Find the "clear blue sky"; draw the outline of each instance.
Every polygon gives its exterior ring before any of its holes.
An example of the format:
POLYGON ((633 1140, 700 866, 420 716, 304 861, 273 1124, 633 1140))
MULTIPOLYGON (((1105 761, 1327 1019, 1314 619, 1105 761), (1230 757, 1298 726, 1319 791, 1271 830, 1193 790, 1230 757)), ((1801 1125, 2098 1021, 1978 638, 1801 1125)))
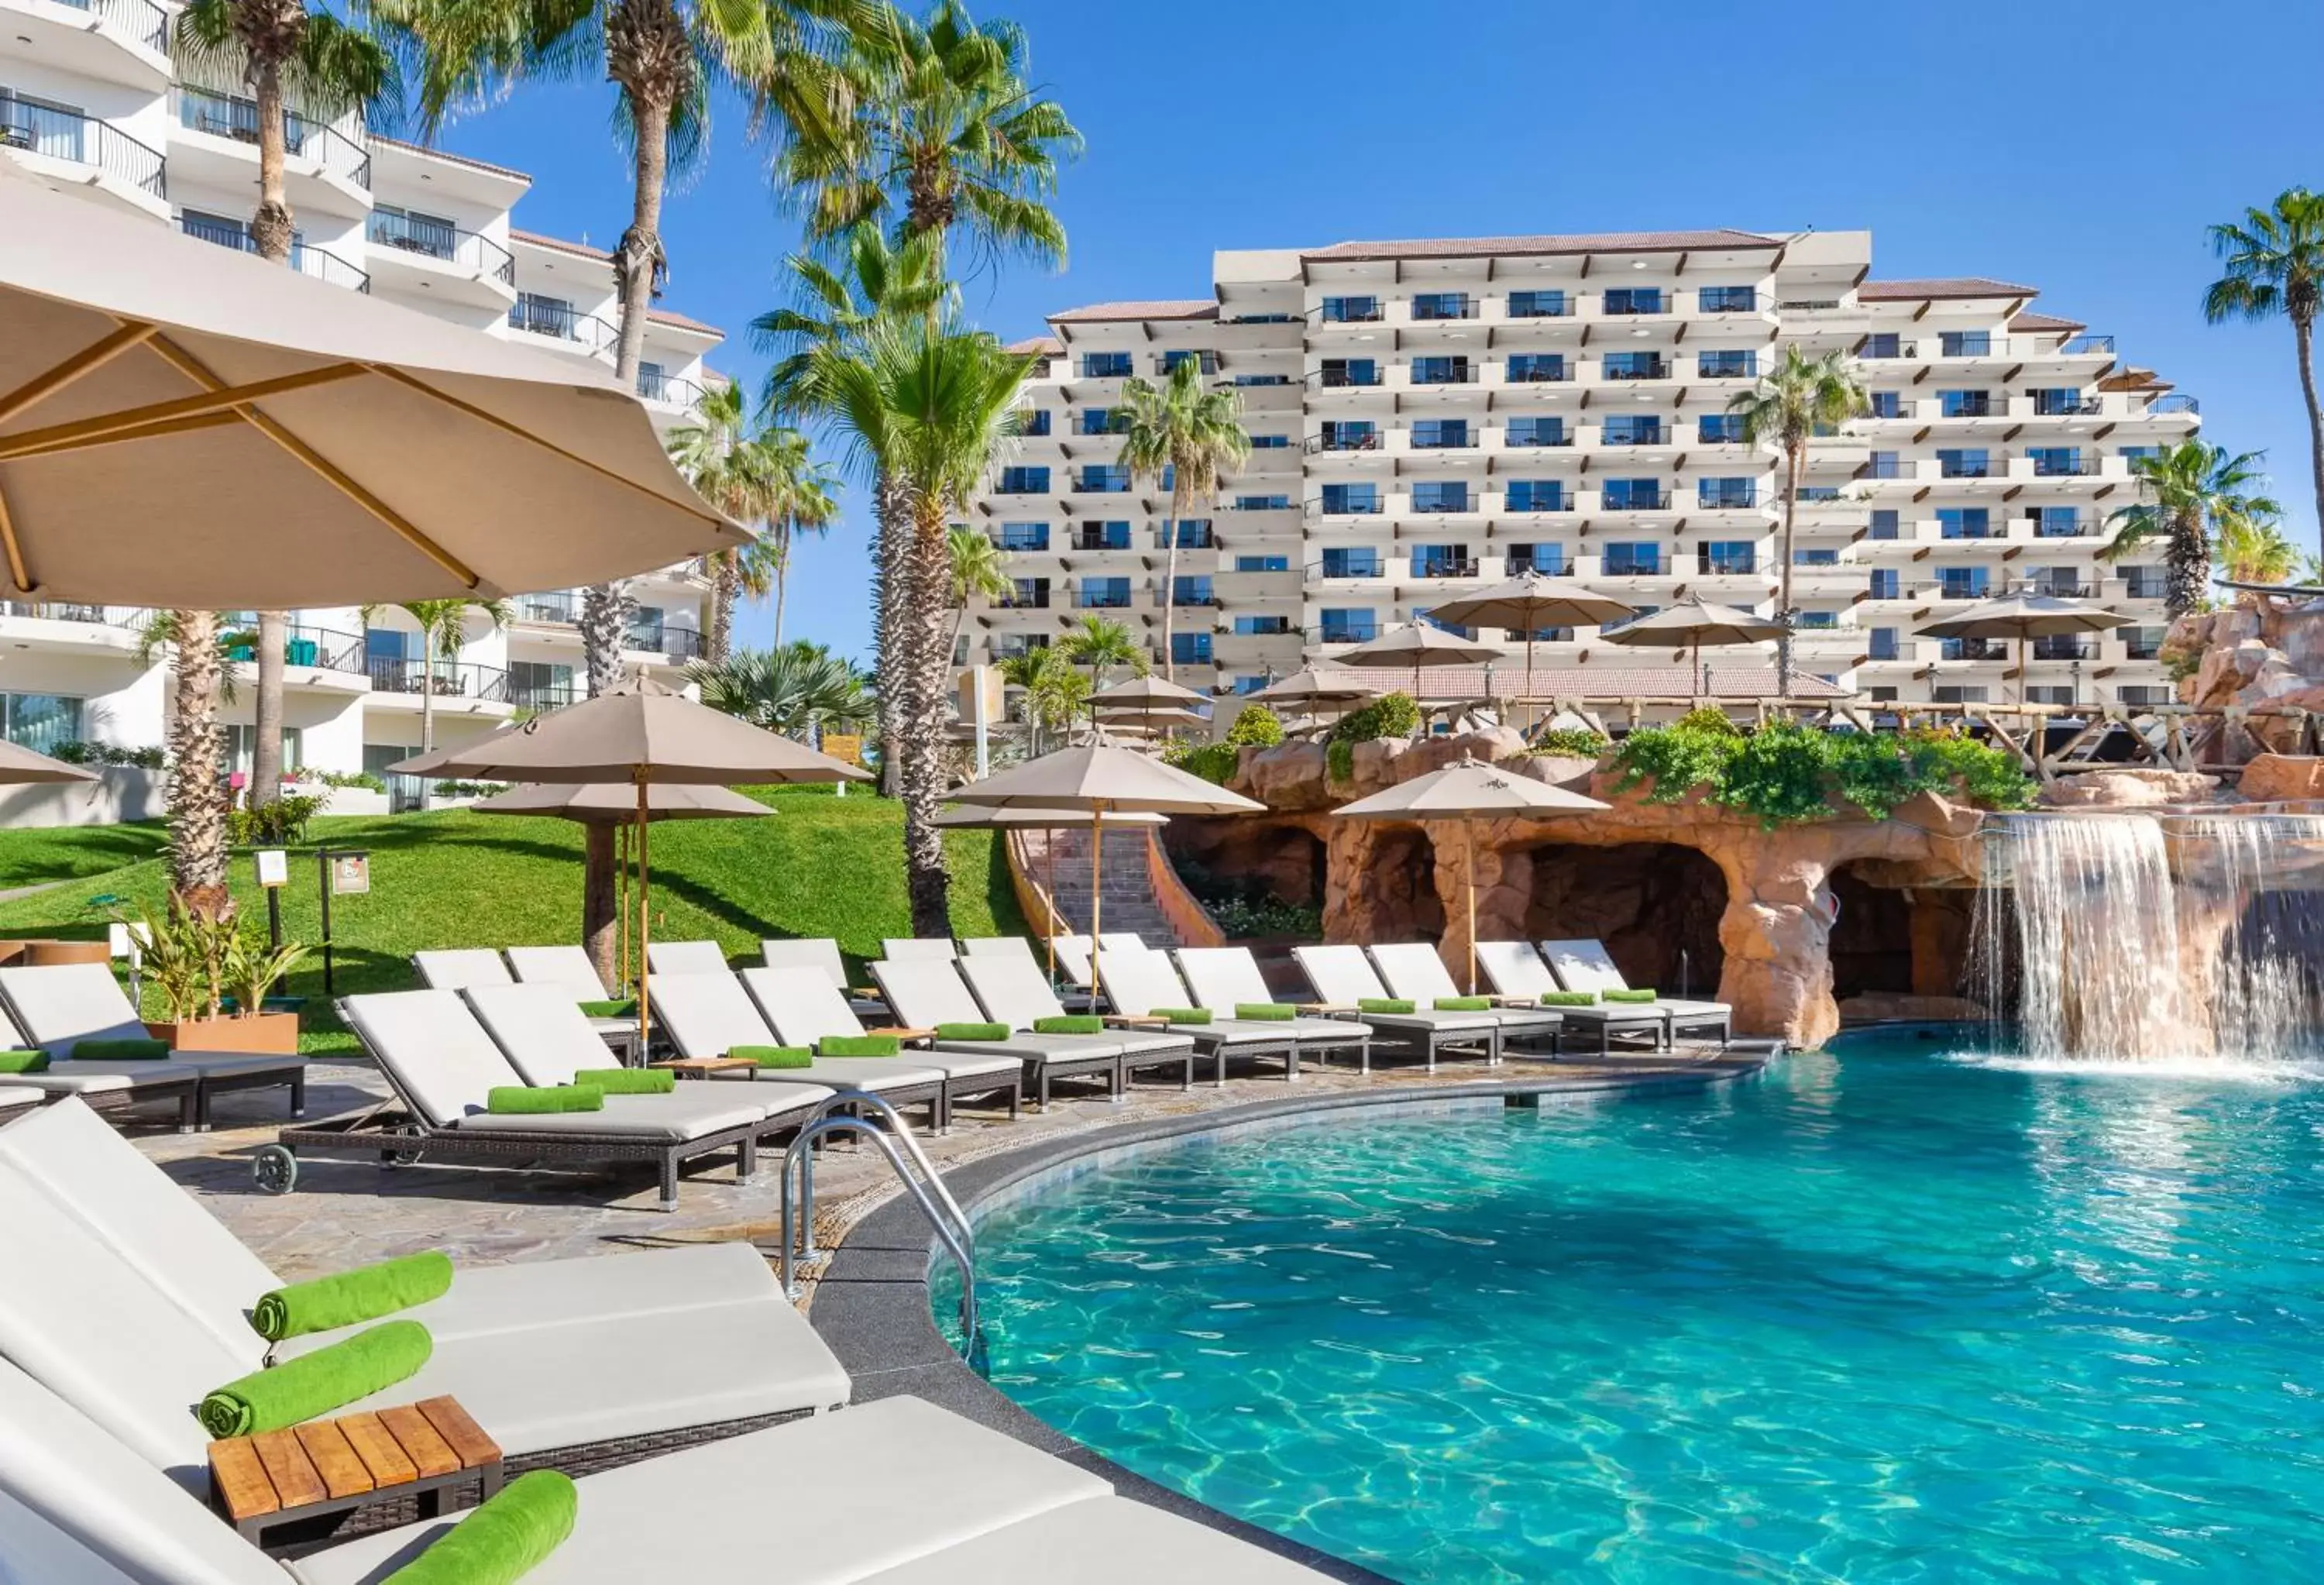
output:
MULTIPOLYGON (((2265 449, 2297 540, 2317 543, 2303 416, 2286 327, 2208 327, 2199 297, 2213 272, 2203 228, 2298 182, 2324 186, 2324 103, 2315 91, 2324 9, 2303 0, 2251 0, 2217 27, 2200 11, 2144 0, 1877 5, 1563 6, 1545 0, 1302 4, 1286 0, 1018 0, 978 7, 1027 27, 1034 75, 1085 132, 1088 152, 1065 173, 1057 204, 1072 243, 1062 278, 1019 266, 969 285, 970 313, 1010 338, 1039 331, 1044 312, 1084 301, 1207 295, 1211 252, 1370 238, 1662 228, 1871 229, 1877 276, 1983 274, 2039 286, 2039 308, 2117 335, 2121 354, 2200 399, 2207 438, 2236 449, 2265 449)), ((719 124, 707 167, 669 207, 669 306, 730 329, 716 365, 757 384, 746 323, 777 299, 779 261, 795 243, 737 107, 719 124)), ((612 244, 629 214, 626 163, 604 129, 610 88, 595 84, 526 90, 446 130, 444 145, 535 173, 519 217, 526 227, 612 244)), ((786 633, 868 651, 862 494, 851 489, 845 522, 798 556, 786 633)), ((745 641, 764 641, 771 622, 764 610, 745 615, 745 641)))

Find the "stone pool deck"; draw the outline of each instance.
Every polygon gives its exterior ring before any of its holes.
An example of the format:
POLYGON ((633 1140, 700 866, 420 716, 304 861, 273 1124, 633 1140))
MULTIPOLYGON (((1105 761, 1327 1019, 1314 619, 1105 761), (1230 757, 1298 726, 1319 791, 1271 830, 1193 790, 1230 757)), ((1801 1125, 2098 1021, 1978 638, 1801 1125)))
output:
MULTIPOLYGON (((779 1241, 779 1156, 764 1155, 755 1180, 737 1184, 730 1165, 713 1165, 684 1179, 678 1212, 659 1213, 651 1173, 644 1168, 588 1175, 304 1158, 295 1193, 270 1197, 251 1183, 252 1152, 272 1141, 284 1119, 278 1092, 222 1096, 212 1132, 195 1136, 129 1126, 136 1143, 287 1280, 426 1249, 445 1249, 456 1261, 486 1263, 578 1256, 687 1242, 748 1239, 773 1254, 779 1241)), ((948 1137, 920 1140, 948 1179, 969 1164, 1038 1147, 1044 1157, 1071 1155, 1076 1138, 1124 1129, 1171 1132, 1206 1114, 1313 1103, 1500 1084, 1733 1074, 1716 1046, 1684 1043, 1672 1054, 1544 1062, 1517 1058, 1491 1071, 1471 1063, 1444 1064, 1435 1075, 1403 1064, 1360 1077, 1346 1066, 1306 1067, 1295 1085, 1277 1075, 1231 1078, 1224 1087, 1138 1085, 1125 1102, 1058 1098, 1046 1115, 1028 1110, 1013 1124, 1002 1111, 963 1107, 948 1137)), ((826 1249, 843 1247, 853 1226, 898 1193, 884 1162, 864 1147, 842 1141, 826 1149, 816 1171, 816 1240, 826 1249)), ((368 1066, 317 1063, 309 1075, 309 1118, 323 1118, 371 1104, 385 1097, 384 1082, 368 1066)))

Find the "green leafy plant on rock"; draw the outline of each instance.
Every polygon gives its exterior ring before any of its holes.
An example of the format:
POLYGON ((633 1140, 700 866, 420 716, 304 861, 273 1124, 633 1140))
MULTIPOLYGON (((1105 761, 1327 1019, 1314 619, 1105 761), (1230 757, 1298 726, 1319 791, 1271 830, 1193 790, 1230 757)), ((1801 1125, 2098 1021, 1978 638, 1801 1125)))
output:
POLYGON ((1237 769, 1240 760, 1240 748, 1236 743, 1176 744, 1165 750, 1162 756, 1164 762, 1218 786, 1225 786, 1237 769))
POLYGON ((1273 710, 1265 705, 1252 704, 1245 706, 1229 727, 1223 740, 1225 744, 1271 747, 1281 744, 1285 735, 1281 722, 1273 710))
POLYGON ((1922 791, 1968 799, 1989 808, 2014 809, 2029 806, 2034 788, 2012 756, 1961 734, 1923 730, 1903 734, 1820 732, 1791 723, 1772 723, 1746 736, 1727 724, 1694 723, 1692 714, 1677 724, 1632 733, 1614 755, 1618 792, 1646 787, 1648 802, 1674 803, 1700 788, 1712 803, 1753 816, 1770 827, 1813 820, 1832 813, 1835 797, 1873 819, 1887 819, 1897 806, 1922 791))
POLYGON ((1536 756, 1598 759, 1611 746, 1609 740, 1587 728, 1559 728, 1540 733, 1529 747, 1528 752, 1536 756))

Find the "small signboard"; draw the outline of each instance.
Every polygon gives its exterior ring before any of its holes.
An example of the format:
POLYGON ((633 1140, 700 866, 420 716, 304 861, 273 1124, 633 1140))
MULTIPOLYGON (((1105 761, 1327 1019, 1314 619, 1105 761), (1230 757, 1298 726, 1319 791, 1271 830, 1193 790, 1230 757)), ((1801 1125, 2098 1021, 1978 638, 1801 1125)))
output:
POLYGON ((334 852, 329 855, 328 869, 331 892, 335 895, 368 894, 369 889, 368 852, 334 852))
POLYGON ((862 738, 859 735, 848 735, 826 733, 821 739, 822 752, 846 764, 858 766, 862 764, 862 738))
POLYGON ((258 850, 254 854, 257 883, 262 888, 279 888, 288 884, 287 852, 281 850, 258 850))

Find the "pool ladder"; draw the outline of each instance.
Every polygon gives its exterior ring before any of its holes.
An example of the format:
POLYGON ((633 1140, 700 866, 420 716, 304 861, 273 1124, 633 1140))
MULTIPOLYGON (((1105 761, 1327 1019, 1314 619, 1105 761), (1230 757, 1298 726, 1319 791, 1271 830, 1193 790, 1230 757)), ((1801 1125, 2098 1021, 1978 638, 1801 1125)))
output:
POLYGON ((795 1261, 817 1257, 814 1226, 814 1145, 830 1136, 850 1132, 869 1140, 885 1158, 896 1177, 959 1268, 962 1279, 959 1313, 966 1355, 974 1359, 982 1346, 976 1286, 974 1233, 969 1220, 892 1104, 871 1092, 842 1087, 826 1111, 801 1129, 786 1153, 781 1181, 781 1279, 784 1291, 795 1300, 801 1295, 795 1279, 795 1261), (836 1107, 865 1109, 888 1122, 885 1129, 871 1119, 836 1107))

